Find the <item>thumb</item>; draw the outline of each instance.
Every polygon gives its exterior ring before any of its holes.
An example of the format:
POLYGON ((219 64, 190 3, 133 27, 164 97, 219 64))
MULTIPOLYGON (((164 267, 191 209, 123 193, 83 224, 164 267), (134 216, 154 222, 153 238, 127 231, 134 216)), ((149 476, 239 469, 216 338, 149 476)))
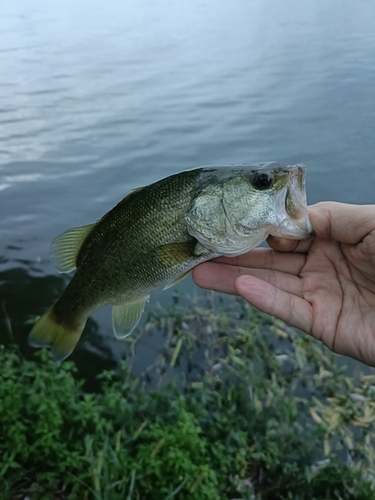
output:
POLYGON ((375 229, 375 205, 355 205, 333 202, 322 202, 309 207, 309 218, 317 238, 328 238, 336 240, 342 243, 353 244, 357 244, 368 234, 375 229))
MULTIPOLYGON (((309 218, 316 237, 324 239, 332 239, 342 243, 351 244, 357 244, 365 238, 370 232, 375 230, 375 205, 354 205, 335 202, 322 202, 308 207, 309 218)), ((267 240, 268 245, 275 250, 284 252, 297 251, 305 251, 311 245, 312 239, 304 241, 293 240, 284 238, 270 236, 267 240)))

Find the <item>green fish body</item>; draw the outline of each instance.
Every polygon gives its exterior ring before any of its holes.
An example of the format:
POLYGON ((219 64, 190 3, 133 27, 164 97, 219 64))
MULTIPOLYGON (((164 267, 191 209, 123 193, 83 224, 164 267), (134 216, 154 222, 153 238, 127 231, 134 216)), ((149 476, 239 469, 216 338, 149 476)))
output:
POLYGON ((51 346, 54 359, 62 360, 72 352, 80 337, 88 317, 93 311, 108 303, 113 305, 112 316, 115 335, 120 338, 129 335, 138 323, 150 294, 160 288, 168 288, 187 276, 195 265, 222 255, 233 256, 242 254, 259 245, 270 234, 300 239, 310 236, 311 228, 307 214, 304 180, 305 166, 286 166, 270 163, 255 166, 205 167, 179 173, 132 192, 95 224, 69 230, 55 239, 51 247, 51 258, 59 271, 66 272, 76 269, 76 273, 61 297, 39 320, 30 333, 29 342, 36 346, 51 346))

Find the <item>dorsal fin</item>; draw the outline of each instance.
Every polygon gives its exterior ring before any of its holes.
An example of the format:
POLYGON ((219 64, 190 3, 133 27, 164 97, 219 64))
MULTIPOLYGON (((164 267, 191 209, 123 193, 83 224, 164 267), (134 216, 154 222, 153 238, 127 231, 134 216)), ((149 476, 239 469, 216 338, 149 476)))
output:
POLYGON ((59 272, 68 272, 74 270, 76 267, 76 260, 80 249, 87 236, 95 225, 94 224, 93 224, 71 229, 56 237, 51 244, 50 253, 51 260, 59 272))
POLYGON ((104 218, 114 210, 115 210, 119 207, 120 207, 129 202, 129 199, 134 198, 132 197, 141 191, 142 191, 147 187, 145 186, 141 186, 143 187, 139 187, 132 190, 120 201, 118 203, 113 209, 106 214, 105 214, 103 218, 104 218))
POLYGON ((129 195, 134 194, 145 189, 145 186, 141 186, 141 187, 134 188, 133 191, 132 189, 128 196, 131 196, 129 195))

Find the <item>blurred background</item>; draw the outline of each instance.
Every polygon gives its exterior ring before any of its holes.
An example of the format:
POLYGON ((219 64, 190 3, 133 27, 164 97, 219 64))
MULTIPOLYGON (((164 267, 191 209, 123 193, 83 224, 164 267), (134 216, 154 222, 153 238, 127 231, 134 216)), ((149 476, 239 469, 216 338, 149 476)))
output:
MULTIPOLYGON (((29 355, 26 340, 31 321, 56 299, 69 279, 57 273, 49 261, 49 246, 53 238, 65 230, 96 221, 131 190, 177 172, 203 165, 236 164, 274 160, 284 164, 303 163, 308 166, 307 187, 308 202, 332 200, 354 203, 375 203, 375 32, 373 28, 375 5, 374 1, 318 0, 301 2, 269 0, 193 0, 145 2, 134 0, 84 1, 2 0, 0 23, 0 297, 0 341, 7 341, 6 321, 11 321, 15 337, 29 355)), ((90 319, 83 340, 71 358, 97 370, 115 361, 124 346, 113 338, 109 308, 104 308, 90 319)), ((177 292, 194 294, 196 289, 190 278, 177 286, 177 292)), ((157 348, 157 339, 151 337, 143 343, 143 358, 157 348)), ((174 290, 153 295, 151 303, 171 301, 174 290)))

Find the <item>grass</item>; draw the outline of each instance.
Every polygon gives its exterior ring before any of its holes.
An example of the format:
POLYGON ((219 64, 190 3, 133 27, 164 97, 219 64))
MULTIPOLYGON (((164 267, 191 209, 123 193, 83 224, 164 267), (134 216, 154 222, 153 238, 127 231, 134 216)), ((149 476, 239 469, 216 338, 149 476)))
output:
POLYGON ((217 296, 209 295, 210 300, 202 305, 193 301, 187 308, 176 304, 166 309, 158 308, 150 315, 145 329, 128 342, 127 355, 114 372, 102 372, 99 378, 100 390, 94 393, 85 393, 83 381, 77 379, 75 366, 69 362, 55 364, 43 350, 36 361, 24 360, 17 348, 0 348, 0 476, 1 500, 24 498, 36 499, 151 500, 188 499, 194 500, 257 499, 334 499, 341 500, 374 498, 375 451, 375 375, 358 372, 349 376, 336 357, 312 339, 257 311, 242 301, 233 299, 222 304, 217 296), (141 335, 161 335, 164 340, 163 349, 151 365, 136 378, 131 372, 141 335))

